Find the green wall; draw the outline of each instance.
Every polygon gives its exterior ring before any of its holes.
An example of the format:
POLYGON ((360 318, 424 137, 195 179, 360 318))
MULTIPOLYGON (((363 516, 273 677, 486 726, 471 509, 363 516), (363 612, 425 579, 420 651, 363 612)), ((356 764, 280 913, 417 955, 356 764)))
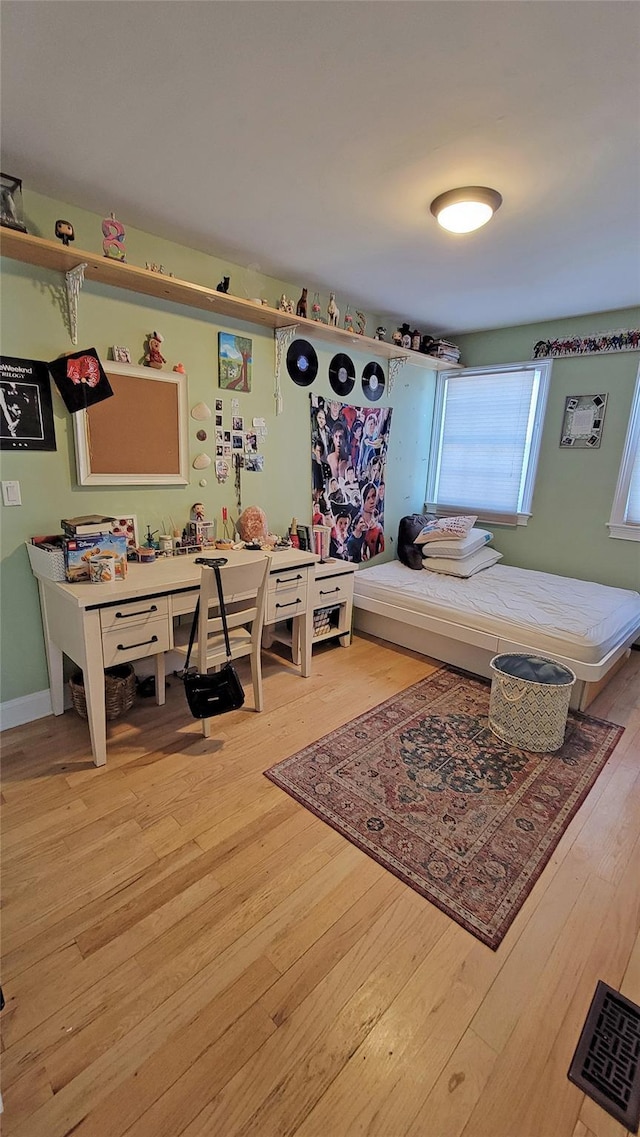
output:
MULTIPOLYGON (((495 529, 495 545, 504 555, 506 563, 633 589, 640 589, 640 543, 609 538, 607 526, 611 512, 640 357, 637 351, 580 357, 554 359, 532 510, 527 526, 495 529), (571 450, 558 447, 566 396, 607 392, 608 399, 601 446, 593 450, 571 450)), ((465 366, 481 366, 530 360, 535 342, 565 335, 584 335, 640 326, 640 309, 635 308, 458 336, 465 366)))
MULTIPOLYGON (((318 340, 319 376, 311 389, 297 388, 283 369, 284 413, 275 416, 273 335, 269 330, 126 292, 86 282, 80 295, 78 348, 95 346, 104 359, 113 343, 128 346, 135 363, 142 360, 145 336, 156 327, 165 336, 162 348, 168 367, 183 361, 188 374, 189 406, 204 400, 212 409, 215 397, 223 398, 225 427, 230 427, 231 394, 217 388, 217 339, 220 329, 250 335, 253 341, 253 381, 251 394, 238 394, 241 415, 267 419, 268 435, 260 449, 265 457, 264 473, 242 473, 242 503, 263 506, 272 532, 285 532, 293 516, 310 523, 310 461, 309 392, 331 395, 326 369, 335 350, 318 340)), ((236 516, 233 480, 220 487, 211 471, 204 471, 207 487, 198 486, 203 473, 191 469, 190 487, 77 487, 72 422, 53 386, 57 452, 1 453, 2 479, 20 480, 23 506, 1 508, 2 586, 0 596, 2 624, 0 702, 48 688, 36 584, 29 567, 24 541, 34 533, 57 532, 61 517, 94 512, 136 515, 141 536, 147 527, 164 530, 169 517, 182 527, 194 501, 204 501, 208 516, 219 518, 223 504, 236 516)), ((390 398, 387 387, 383 401, 394 406, 387 474, 386 534, 389 540, 385 557, 392 557, 399 517, 422 507, 427 457, 424 440, 429 438, 435 372, 411 366, 402 371, 390 398)), ((2 262, 2 352, 6 355, 47 360, 74 350, 66 326, 63 276, 4 258, 2 262)), ((127 260, 134 265, 156 260, 179 277, 213 287, 224 273, 231 273, 231 292, 242 297, 262 296, 273 306, 283 290, 296 301, 301 286, 265 277, 221 260, 127 227, 127 260)), ((29 233, 52 238, 55 220, 61 216, 74 222, 77 248, 100 252, 102 235, 98 216, 32 193, 25 194, 25 217, 29 233)), ((200 424, 189 418, 190 459, 201 450, 214 454, 208 443, 198 443, 194 435, 200 424)), ((357 375, 370 356, 353 351, 357 375)), ((354 403, 367 403, 356 385, 351 397, 354 403)), ((374 329, 379 318, 370 313, 367 328, 374 329)), ((329 296, 321 293, 323 312, 329 296)), ((344 316, 345 298, 337 296, 344 316)))

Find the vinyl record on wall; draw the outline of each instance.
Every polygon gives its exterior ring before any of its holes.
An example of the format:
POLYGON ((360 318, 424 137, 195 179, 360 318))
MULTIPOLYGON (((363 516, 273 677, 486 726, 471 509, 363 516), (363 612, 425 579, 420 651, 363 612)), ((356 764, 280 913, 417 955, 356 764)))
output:
POLYGON ((341 396, 346 396, 351 392, 355 384, 355 367, 350 357, 343 353, 338 353, 333 358, 329 366, 329 378, 331 386, 334 392, 341 396))
POLYGON ((369 362, 364 368, 362 376, 362 386, 364 394, 369 401, 378 401, 381 397, 384 391, 385 385, 385 377, 382 367, 376 362, 369 362))
POLYGON ((296 339, 291 344, 286 355, 286 365, 290 376, 297 385, 305 387, 313 383, 318 371, 318 358, 313 346, 307 341, 303 339, 296 339))

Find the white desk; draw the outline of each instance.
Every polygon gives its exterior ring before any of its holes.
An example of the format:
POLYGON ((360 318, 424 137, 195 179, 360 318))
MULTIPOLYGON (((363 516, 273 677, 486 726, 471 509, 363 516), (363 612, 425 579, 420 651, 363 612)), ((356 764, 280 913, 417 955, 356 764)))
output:
MULTIPOLYGON (((195 562, 196 556, 225 556, 230 563, 242 563, 263 555, 254 551, 211 552, 160 559, 149 565, 130 564, 126 580, 103 584, 54 582, 36 573, 40 595, 53 713, 60 716, 64 710, 63 653, 69 656, 83 671, 89 729, 95 765, 106 763, 106 730, 104 668, 146 657, 155 657, 157 702, 164 703, 164 652, 173 649, 173 617, 193 612, 197 600, 201 569, 195 562)), ((300 644, 300 671, 305 678, 311 673, 311 654, 314 566, 318 556, 287 548, 272 554, 266 609, 265 624, 272 624, 291 616, 295 619, 296 636, 300 644)))

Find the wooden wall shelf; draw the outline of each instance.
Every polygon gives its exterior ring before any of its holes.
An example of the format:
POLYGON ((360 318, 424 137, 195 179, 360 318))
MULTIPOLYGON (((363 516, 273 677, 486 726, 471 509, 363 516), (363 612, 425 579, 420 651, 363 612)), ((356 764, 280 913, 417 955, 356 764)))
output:
POLYGON ((0 254, 14 260, 65 273, 85 263, 85 279, 214 313, 226 317, 275 329, 297 325, 298 336, 329 341, 345 351, 350 347, 366 353, 388 359, 406 358, 408 362, 428 370, 451 370, 460 366, 366 336, 362 336, 312 320, 299 317, 209 288, 68 246, 61 243, 3 228, 0 232, 0 254))

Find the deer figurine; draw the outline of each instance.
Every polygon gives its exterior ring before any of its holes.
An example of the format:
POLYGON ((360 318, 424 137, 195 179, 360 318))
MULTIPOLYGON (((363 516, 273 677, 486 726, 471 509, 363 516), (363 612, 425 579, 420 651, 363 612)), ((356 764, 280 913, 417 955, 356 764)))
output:
POLYGON ((331 291, 327 310, 328 324, 334 326, 339 326, 340 311, 336 303, 335 297, 335 293, 331 291))

